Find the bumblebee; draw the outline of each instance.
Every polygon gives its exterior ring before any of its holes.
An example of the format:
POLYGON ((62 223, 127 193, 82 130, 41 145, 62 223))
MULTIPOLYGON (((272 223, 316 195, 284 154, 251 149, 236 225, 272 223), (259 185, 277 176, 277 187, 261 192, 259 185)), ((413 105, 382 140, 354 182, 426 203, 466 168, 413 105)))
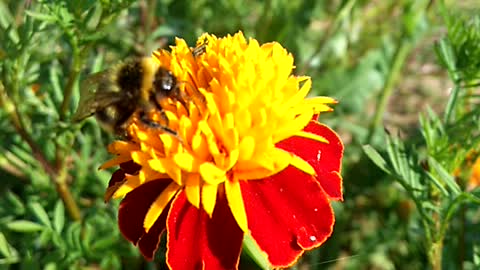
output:
POLYGON ((106 130, 111 131, 119 135, 123 135, 125 128, 133 114, 138 111, 141 119, 145 119, 144 123, 154 125, 154 123, 146 120, 146 114, 151 110, 155 108, 161 110, 159 103, 160 99, 166 97, 175 97, 178 93, 178 87, 176 78, 170 71, 157 65, 152 59, 145 57, 127 61, 107 70, 93 74, 88 77, 82 82, 80 87, 81 91, 79 106, 73 117, 74 122, 80 121, 87 117, 95 114, 97 120, 106 130))
MULTIPOLYGON (((107 70, 88 76, 80 85, 81 94, 78 109, 72 118, 74 122, 80 121, 94 114, 98 122, 107 130, 119 135, 125 135, 125 129, 133 115, 137 112, 141 121, 145 124, 152 127, 159 128, 168 133, 176 136, 176 133, 165 125, 159 124, 148 119, 148 112, 154 109, 163 112, 160 103, 161 99, 169 97, 179 101, 185 106, 185 96, 180 90, 179 83, 172 72, 160 66, 152 58, 144 57, 127 61, 107 70)), ((193 56, 196 57, 205 52, 205 43, 192 49, 193 56)), ((168 120, 163 113, 163 117, 168 125, 168 120)))

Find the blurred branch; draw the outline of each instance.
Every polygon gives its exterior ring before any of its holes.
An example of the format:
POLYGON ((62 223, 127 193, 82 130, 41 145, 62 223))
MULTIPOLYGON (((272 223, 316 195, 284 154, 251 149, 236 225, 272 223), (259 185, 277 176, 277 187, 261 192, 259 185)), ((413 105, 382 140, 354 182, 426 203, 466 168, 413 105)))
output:
POLYGON ((380 95, 379 100, 376 105, 375 114, 369 128, 369 132, 366 141, 370 142, 382 123, 382 121, 388 101, 393 92, 394 87, 397 80, 400 74, 405 61, 412 47, 411 41, 407 39, 402 39, 402 43, 398 46, 394 56, 394 58, 385 83, 380 95))
POLYGON ((335 17, 335 18, 328 28, 325 34, 322 38, 318 43, 318 47, 316 49, 312 54, 299 69, 298 74, 306 74, 306 72, 310 67, 312 63, 318 55, 322 54, 327 46, 329 40, 333 34, 338 30, 340 26, 342 21, 348 16, 355 4, 357 0, 348 0, 344 5, 338 12, 335 17))
POLYGON ((17 107, 9 98, 2 82, 0 80, 0 105, 6 112, 15 129, 24 142, 25 141, 32 150, 32 154, 52 180, 59 194, 66 205, 71 217, 75 220, 80 220, 81 216, 80 211, 65 181, 57 181, 59 180, 57 172, 55 168, 46 158, 41 150, 28 133, 17 107))

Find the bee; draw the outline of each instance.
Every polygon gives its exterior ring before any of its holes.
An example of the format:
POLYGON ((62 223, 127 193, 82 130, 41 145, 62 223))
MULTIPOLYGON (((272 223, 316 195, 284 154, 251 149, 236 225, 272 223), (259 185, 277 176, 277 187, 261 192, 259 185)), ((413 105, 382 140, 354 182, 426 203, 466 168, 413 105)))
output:
POLYGON ((178 94, 178 87, 176 78, 170 71, 157 65, 152 58, 143 58, 133 59, 117 65, 110 69, 90 75, 82 82, 80 87, 81 91, 79 106, 73 117, 73 122, 78 122, 91 115, 95 114, 97 121, 108 131, 114 132, 119 135, 123 135, 125 129, 134 113, 138 111, 141 119, 147 124, 153 124, 153 122, 145 120, 146 114, 151 110, 156 108, 161 110, 159 100, 164 97, 174 96, 178 94))
MULTIPOLYGON (((151 127, 158 128, 169 134, 176 136, 176 132, 168 127, 168 121, 160 104, 161 100, 169 97, 178 101, 185 106, 185 93, 181 93, 178 80, 170 70, 160 66, 152 58, 146 57, 129 60, 104 71, 90 75, 80 85, 81 94, 78 108, 72 118, 73 122, 78 122, 94 114, 97 120, 103 128, 118 135, 125 136, 125 130, 134 114, 138 113, 139 119, 145 124, 151 127), (148 113, 155 109, 162 112, 162 118, 167 121, 167 125, 163 125, 148 119, 148 113)), ((205 45, 202 44, 193 49, 192 53, 195 58, 205 51, 205 45)))

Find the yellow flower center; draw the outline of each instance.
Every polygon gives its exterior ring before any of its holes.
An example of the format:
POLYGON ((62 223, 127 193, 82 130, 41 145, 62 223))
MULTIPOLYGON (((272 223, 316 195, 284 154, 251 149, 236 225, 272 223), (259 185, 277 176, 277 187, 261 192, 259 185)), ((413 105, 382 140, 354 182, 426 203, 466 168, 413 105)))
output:
POLYGON ((170 133, 161 128, 152 127, 136 118, 128 128, 129 140, 113 142, 109 151, 119 156, 103 166, 131 160, 142 166, 139 175, 127 177, 127 183, 117 190, 114 196, 119 198, 146 181, 165 178, 174 180, 152 206, 145 220, 144 227, 148 230, 178 190, 183 189, 190 203, 198 208, 202 207, 211 216, 219 190, 226 195, 231 209, 240 227, 246 232, 247 224, 238 181, 262 179, 277 173, 291 165, 311 175, 315 174, 314 169, 305 161, 291 153, 276 147, 277 143, 293 136, 300 136, 328 143, 325 139, 302 130, 317 113, 332 110, 325 104, 334 103, 333 99, 326 97, 305 98, 311 87, 310 77, 292 75, 293 57, 279 44, 274 42, 261 45, 254 39, 246 40, 241 32, 221 39, 207 33, 198 39, 205 44, 205 52, 195 56, 184 40, 178 39, 171 52, 161 50, 154 53, 153 58, 158 65, 169 70, 176 76, 181 98, 170 97, 159 100, 162 111, 152 111, 148 116, 162 126, 167 126, 177 134, 170 133))

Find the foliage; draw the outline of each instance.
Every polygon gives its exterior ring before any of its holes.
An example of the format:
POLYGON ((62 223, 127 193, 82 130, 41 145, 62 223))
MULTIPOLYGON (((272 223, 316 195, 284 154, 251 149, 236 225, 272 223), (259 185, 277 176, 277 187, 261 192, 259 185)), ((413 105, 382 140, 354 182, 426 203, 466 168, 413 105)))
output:
MULTIPOLYGON (((105 68, 126 58, 149 53, 159 47, 167 47, 178 35, 193 44, 197 36, 206 31, 220 36, 240 30, 262 42, 277 40, 295 54, 297 73, 312 76, 316 94, 332 96, 340 101, 334 113, 322 115, 321 119, 339 131, 346 145, 343 173, 346 202, 334 205, 337 221, 334 234, 323 247, 310 252, 293 268, 302 269, 436 269, 475 269, 480 267, 480 242, 478 230, 480 224, 479 189, 470 187, 468 182, 472 163, 479 154, 478 88, 480 80, 480 18, 472 11, 480 8, 475 1, 444 1, 341 1, 259 0, 237 1, 133 1, 129 0, 73 1, 60 0, 24 1, 3 0, 0 5, 0 175, 3 184, 0 188, 0 269, 162 269, 164 259, 160 254, 154 263, 145 262, 136 249, 120 235, 116 221, 116 204, 104 204, 103 195, 110 173, 97 168, 109 158, 104 147, 114 138, 99 127, 93 118, 79 124, 71 123, 70 118, 79 99, 78 82, 88 74, 105 68), (432 109, 418 115, 428 104, 432 109), (384 134, 383 127, 392 132, 384 134)), ((256 268, 263 262, 254 254, 243 254, 240 268, 256 268)))

